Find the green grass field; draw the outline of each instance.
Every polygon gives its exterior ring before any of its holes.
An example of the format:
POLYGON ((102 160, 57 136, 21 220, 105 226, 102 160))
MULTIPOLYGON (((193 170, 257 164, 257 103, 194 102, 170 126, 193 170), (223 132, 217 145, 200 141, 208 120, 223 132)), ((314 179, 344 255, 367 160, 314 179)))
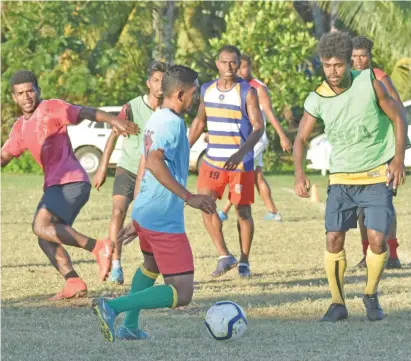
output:
MULTIPOLYGON (((89 290, 88 298, 55 303, 45 300, 63 287, 63 281, 42 253, 31 230, 33 212, 42 194, 42 177, 38 176, 2 174, 2 200, 1 237, 2 253, 2 359, 19 361, 140 360, 299 360, 388 360, 411 360, 411 188, 409 184, 401 188, 395 202, 398 214, 400 247, 398 252, 403 265, 402 270, 386 271, 380 287, 380 300, 387 317, 379 323, 370 323, 366 318, 361 298, 365 281, 364 272, 352 268, 361 258, 360 236, 357 231, 349 232, 346 247, 348 258, 346 277, 347 304, 350 314, 348 321, 336 324, 323 324, 318 321, 330 304, 329 292, 323 269, 324 237, 323 217, 324 205, 299 199, 292 194, 293 176, 269 176, 275 200, 284 218, 283 224, 263 222, 264 208, 259 198, 253 208, 256 229, 251 259, 252 279, 240 280, 235 269, 217 281, 210 276, 216 264, 216 251, 203 226, 200 212, 186 208, 186 227, 195 258, 197 284, 192 304, 184 309, 143 312, 141 317, 144 328, 152 337, 150 341, 107 344, 100 333, 98 323, 90 308, 91 298, 101 295, 121 295, 128 291, 132 275, 142 259, 137 242, 124 247, 123 265, 126 279, 125 286, 115 286, 108 283, 100 284, 97 279, 97 267, 91 255, 83 250, 68 248, 77 271, 87 283, 89 290), (233 300, 245 309, 249 322, 245 337, 235 343, 220 343, 208 337, 204 324, 204 317, 208 307, 218 300, 233 300)), ((112 177, 100 192, 93 190, 90 200, 76 221, 75 228, 93 237, 106 237, 111 211, 112 177)), ((237 257, 240 251, 233 212, 223 229, 230 249, 237 257)), ((318 185, 322 202, 325 202, 326 178, 312 175, 311 181, 318 185)), ((196 177, 192 176, 189 181, 190 189, 194 190, 196 177)))

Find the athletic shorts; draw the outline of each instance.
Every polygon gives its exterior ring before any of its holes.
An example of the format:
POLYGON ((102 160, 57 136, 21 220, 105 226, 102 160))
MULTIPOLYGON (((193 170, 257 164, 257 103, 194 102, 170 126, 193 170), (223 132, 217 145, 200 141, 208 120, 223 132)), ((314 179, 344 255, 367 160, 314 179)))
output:
POLYGON ((154 256, 158 268, 163 277, 167 277, 194 273, 194 264, 192 250, 186 234, 184 233, 167 233, 152 231, 141 227, 137 222, 133 221, 134 226, 138 234, 140 243, 140 247, 143 254, 154 256))
POLYGON ((260 167, 263 168, 263 152, 267 149, 268 145, 268 141, 261 140, 255 145, 254 150, 254 169, 256 169, 256 167, 260 167))
POLYGON ((211 189, 219 199, 221 199, 228 184, 229 188, 229 193, 228 198, 233 204, 240 205, 249 205, 254 203, 254 171, 243 172, 222 170, 217 168, 212 167, 204 161, 200 167, 197 185, 198 189, 211 189))
POLYGON ((126 197, 129 201, 129 202, 133 201, 134 197, 134 193, 136 180, 136 174, 132 173, 125 169, 117 166, 116 170, 114 182, 113 187, 113 191, 112 196, 120 195, 126 197))
POLYGON ((54 185, 46 188, 42 197, 37 207, 35 215, 43 207, 59 218, 66 224, 71 226, 82 208, 87 202, 90 195, 91 185, 87 182, 75 182, 59 185, 54 185))
POLYGON ((363 207, 365 218, 364 223, 366 227, 382 233, 387 234, 389 226, 392 221, 394 213, 393 202, 393 192, 392 183, 388 188, 384 182, 371 185, 330 185, 328 188, 328 195, 325 214, 325 227, 327 232, 337 232, 346 231, 351 228, 357 228, 357 221, 359 213, 363 207))

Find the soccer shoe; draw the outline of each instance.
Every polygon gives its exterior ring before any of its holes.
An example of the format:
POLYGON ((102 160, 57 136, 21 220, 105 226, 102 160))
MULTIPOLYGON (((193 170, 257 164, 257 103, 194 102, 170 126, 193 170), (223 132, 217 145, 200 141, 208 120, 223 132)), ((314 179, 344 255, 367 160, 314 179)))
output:
POLYGON ((107 277, 109 272, 110 272, 112 259, 113 247, 113 243, 108 239, 104 240, 99 240, 95 248, 99 247, 94 254, 95 254, 97 262, 99 266, 99 277, 100 281, 104 281, 107 277))
POLYGON ((123 325, 118 328, 118 329, 116 333, 116 338, 119 340, 128 341, 149 339, 150 337, 148 334, 138 328, 134 329, 127 328, 127 327, 123 325))
POLYGON ((222 211, 219 211, 218 214, 219 217, 222 222, 226 221, 227 219, 228 221, 228 215, 222 211))
POLYGON ((65 285, 61 292, 57 293, 56 295, 48 299, 52 301, 57 300, 84 297, 87 295, 87 288, 86 284, 79 278, 77 277, 75 278, 70 278, 67 280, 65 285))
POLYGON ((366 264, 366 256, 364 255, 360 262, 357 264, 355 268, 357 268, 362 269, 367 267, 366 264))
POLYGON ((264 216, 264 220, 269 221, 275 221, 280 222, 282 221, 282 217, 280 213, 278 211, 277 213, 267 212, 268 213, 264 216))
POLYGON ((349 318, 348 317, 348 312, 346 306, 342 304, 332 303, 324 316, 322 317, 321 321, 324 322, 335 322, 349 318))
POLYGON ((120 284, 120 285, 124 283, 124 279, 123 272, 122 268, 113 268, 111 272, 111 280, 113 283, 120 284))
POLYGON ((376 292, 375 294, 371 295, 364 295, 363 298, 363 302, 365 306, 367 314, 368 319, 371 321, 378 321, 383 319, 384 315, 383 311, 379 303, 378 296, 376 292))
POLYGON ((237 260, 231 255, 227 256, 229 257, 225 257, 218 260, 216 269, 212 274, 213 277, 220 277, 233 268, 237 266, 237 260))
POLYGON ((400 260, 398 258, 394 259, 395 258, 389 258, 386 265, 386 269, 401 269, 402 267, 400 260))
POLYGON ((244 263, 239 263, 237 267, 238 268, 238 272, 239 276, 243 278, 250 277, 251 275, 250 269, 248 264, 244 263))
POLYGON ((96 298, 98 299, 93 299, 92 304, 93 312, 99 319, 100 325, 100 329, 105 339, 110 342, 115 342, 115 331, 114 322, 116 315, 115 313, 107 303, 107 299, 103 298, 96 298))

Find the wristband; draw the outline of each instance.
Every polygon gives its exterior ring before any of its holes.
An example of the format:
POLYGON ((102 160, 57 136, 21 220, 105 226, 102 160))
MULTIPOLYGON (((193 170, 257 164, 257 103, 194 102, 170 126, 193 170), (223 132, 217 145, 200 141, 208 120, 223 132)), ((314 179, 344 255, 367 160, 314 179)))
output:
POLYGON ((183 198, 183 199, 186 204, 191 197, 192 197, 192 193, 188 192, 183 198))

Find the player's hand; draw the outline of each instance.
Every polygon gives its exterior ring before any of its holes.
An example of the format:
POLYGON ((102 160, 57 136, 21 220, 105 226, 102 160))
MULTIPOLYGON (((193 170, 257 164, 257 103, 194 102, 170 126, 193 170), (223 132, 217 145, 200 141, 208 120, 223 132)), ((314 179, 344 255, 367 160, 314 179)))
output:
POLYGON ((398 186, 404 184, 405 182, 406 175, 405 174, 405 169, 403 160, 396 157, 394 157, 392 161, 389 164, 386 171, 387 181, 386 180, 387 187, 392 181, 393 183, 393 188, 395 194, 398 186))
POLYGON ((123 244, 124 245, 126 245, 134 240, 138 235, 133 223, 129 223, 129 224, 120 230, 117 236, 117 241, 123 244))
POLYGON ((238 151, 232 155, 225 163, 224 165, 224 169, 231 171, 231 170, 235 170, 242 161, 243 161, 244 155, 241 151, 238 151))
POLYGON ((296 179, 294 187, 295 194, 300 197, 303 198, 309 198, 310 182, 308 178, 305 174, 300 174, 302 175, 296 175, 296 179))
POLYGON ((213 198, 207 195, 198 194, 194 194, 190 196, 191 197, 187 200, 187 204, 192 207, 198 209, 202 210, 204 213, 208 214, 212 214, 216 213, 216 208, 217 210, 216 204, 213 198))
POLYGON ((119 119, 120 118, 115 118, 115 119, 111 121, 111 124, 115 133, 118 135, 122 135, 124 136, 128 134, 135 134, 135 135, 140 133, 140 129, 137 124, 134 123, 127 120, 119 119))
POLYGON ((292 144, 288 138, 287 136, 284 136, 280 138, 280 144, 282 148, 282 150, 287 152, 290 153, 292 149, 292 144))
POLYGON ((93 185, 99 192, 99 188, 105 183, 106 177, 106 170, 101 169, 99 168, 93 178, 93 185))

